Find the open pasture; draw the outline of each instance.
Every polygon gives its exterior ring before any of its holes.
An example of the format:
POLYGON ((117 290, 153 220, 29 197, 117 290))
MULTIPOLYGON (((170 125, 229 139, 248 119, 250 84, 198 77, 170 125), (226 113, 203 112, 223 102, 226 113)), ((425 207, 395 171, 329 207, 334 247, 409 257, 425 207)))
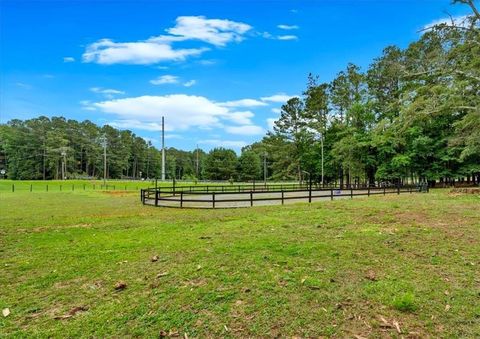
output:
POLYGON ((28 192, 0 193, 0 308, 11 311, 7 317, 0 317, 0 337, 158 337, 162 335, 195 337, 258 337, 289 336, 312 337, 323 336, 356 337, 480 337, 480 199, 478 195, 451 194, 446 190, 433 190, 428 194, 393 194, 385 196, 237 209, 204 210, 153 208, 141 204, 138 192, 69 191, 32 194, 28 192))

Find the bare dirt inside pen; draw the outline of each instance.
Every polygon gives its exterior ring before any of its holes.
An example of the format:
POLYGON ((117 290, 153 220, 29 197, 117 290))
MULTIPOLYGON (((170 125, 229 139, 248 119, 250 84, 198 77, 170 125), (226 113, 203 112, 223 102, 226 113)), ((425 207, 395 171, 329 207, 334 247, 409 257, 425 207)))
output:
MULTIPOLYGON (((303 190, 301 191, 267 192, 251 192, 217 193, 203 193, 197 192, 193 194, 186 192, 182 195, 178 193, 174 195, 161 196, 157 206, 170 207, 197 208, 238 208, 256 206, 264 206, 288 204, 314 202, 332 199, 331 190, 312 190, 311 199, 309 190, 303 190)), ((384 190, 370 191, 366 190, 353 190, 353 198, 366 197, 369 195, 375 195, 384 194, 384 190)), ((333 190, 333 199, 339 199, 352 198, 351 191, 348 189, 344 190, 333 190)), ((155 205, 155 198, 145 199, 145 204, 150 205, 155 205)), ((396 189, 387 189, 385 193, 388 194, 396 193, 396 189)))

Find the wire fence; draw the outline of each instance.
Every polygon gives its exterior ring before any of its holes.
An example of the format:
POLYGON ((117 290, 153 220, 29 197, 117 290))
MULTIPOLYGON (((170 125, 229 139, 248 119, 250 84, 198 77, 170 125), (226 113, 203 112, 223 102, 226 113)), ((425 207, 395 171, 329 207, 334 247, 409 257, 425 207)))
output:
POLYGON ((248 185, 189 187, 150 188, 141 190, 140 198, 142 203, 146 205, 165 207, 188 208, 229 208, 271 205, 281 205, 294 202, 312 202, 324 200, 332 200, 340 198, 352 198, 358 196, 364 196, 411 193, 425 190, 421 187, 415 186, 352 187, 348 188, 321 187, 298 184, 285 185, 281 184, 256 186, 248 185))

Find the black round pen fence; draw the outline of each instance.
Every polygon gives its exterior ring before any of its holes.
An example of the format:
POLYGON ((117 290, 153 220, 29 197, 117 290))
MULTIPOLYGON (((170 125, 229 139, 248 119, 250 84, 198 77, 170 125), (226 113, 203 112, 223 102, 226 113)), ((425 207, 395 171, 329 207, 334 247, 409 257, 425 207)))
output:
POLYGON ((427 190, 429 188, 416 186, 394 186, 372 187, 328 188, 305 184, 269 184, 267 185, 249 185, 199 186, 163 187, 142 189, 140 198, 143 204, 153 206, 183 208, 230 208, 275 205, 282 205, 297 202, 311 202, 344 198, 352 198, 360 196, 382 195, 393 194, 410 193, 427 190))

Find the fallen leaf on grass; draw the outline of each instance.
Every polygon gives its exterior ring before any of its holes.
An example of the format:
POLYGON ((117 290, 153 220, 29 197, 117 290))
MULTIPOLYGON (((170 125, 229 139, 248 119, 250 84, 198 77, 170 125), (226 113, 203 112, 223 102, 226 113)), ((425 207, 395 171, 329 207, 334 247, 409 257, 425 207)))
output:
POLYGON ((127 286, 127 284, 125 282, 121 281, 116 283, 114 289, 118 291, 125 289, 127 286))
POLYGON ((62 320, 67 319, 72 317, 79 312, 87 311, 88 309, 88 307, 84 306, 78 306, 73 308, 66 314, 61 316, 57 316, 53 319, 62 320))
POLYGON ((374 271, 372 270, 368 270, 365 276, 366 279, 373 281, 377 281, 376 275, 374 271))
POLYGON ((9 308, 4 308, 2 311, 3 318, 4 317, 6 317, 10 315, 10 311, 9 308))
POLYGON ((158 273, 156 276, 156 278, 159 278, 167 276, 169 273, 167 272, 161 272, 163 273, 158 273))
POLYGON ((381 316, 379 316, 379 318, 382 323, 380 326, 381 327, 392 328, 392 326, 386 319, 381 316))
POLYGON ((398 333, 400 334, 402 333, 398 322, 395 320, 394 319, 393 324, 395 327, 398 333))
POLYGON ((151 259, 151 262, 155 262, 159 260, 159 256, 158 255, 154 255, 151 259))

